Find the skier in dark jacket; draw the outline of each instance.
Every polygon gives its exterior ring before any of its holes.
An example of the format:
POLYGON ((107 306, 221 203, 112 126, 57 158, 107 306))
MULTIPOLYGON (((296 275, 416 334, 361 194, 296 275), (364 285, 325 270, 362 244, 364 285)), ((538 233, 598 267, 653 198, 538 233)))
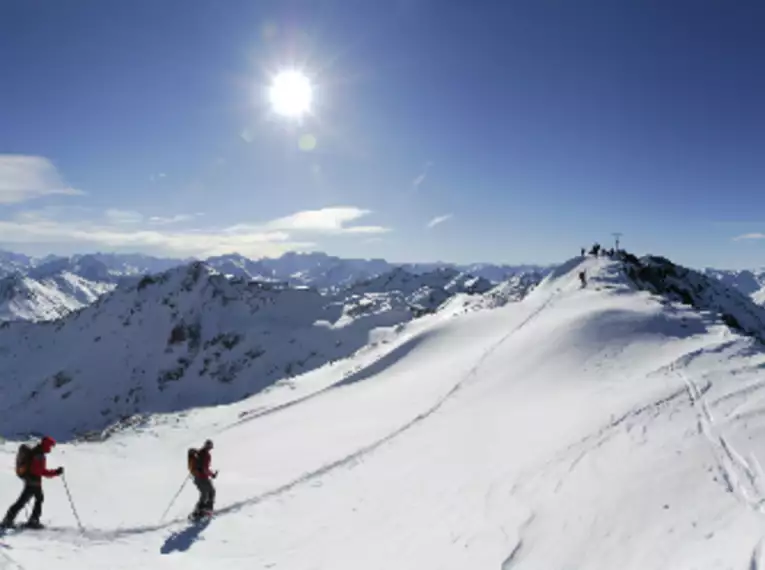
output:
POLYGON ((22 466, 23 472, 18 474, 24 479, 24 488, 18 499, 9 509, 0 526, 4 528, 12 528, 17 515, 30 500, 34 498, 34 506, 26 527, 38 529, 42 527, 40 520, 44 498, 42 487, 42 477, 50 478, 62 475, 64 471, 63 466, 53 470, 46 469, 46 456, 56 444, 53 438, 45 436, 38 445, 31 449, 27 465, 22 466))
POLYGON ((200 494, 197 504, 191 516, 192 519, 198 519, 213 513, 216 492, 211 480, 217 477, 218 471, 214 472, 210 470, 211 458, 210 452, 213 448, 212 440, 206 440, 202 448, 198 453, 196 457, 196 461, 192 471, 194 482, 200 494))

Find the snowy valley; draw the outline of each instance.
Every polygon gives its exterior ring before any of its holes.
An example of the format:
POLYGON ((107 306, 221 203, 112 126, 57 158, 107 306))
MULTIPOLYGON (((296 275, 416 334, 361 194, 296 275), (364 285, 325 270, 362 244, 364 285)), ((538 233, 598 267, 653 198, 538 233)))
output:
MULTIPOLYGON (((0 448, 0 460, 10 466, 19 440, 28 433, 53 433, 62 442, 48 458, 51 465, 65 464, 67 481, 86 530, 79 532, 60 481, 46 481, 45 530, 0 536, 0 568, 145 568, 424 569, 567 570, 764 568, 765 477, 760 467, 765 440, 765 350, 765 308, 715 275, 684 269, 662 258, 577 257, 537 277, 518 273, 499 283, 443 267, 417 276, 398 269, 369 276, 338 292, 226 277, 207 264, 193 263, 123 284, 86 307, 57 321, 5 323, 0 330, 0 432, 9 439, 0 448), (188 483, 164 520, 159 520, 186 477, 184 452, 209 437, 215 439, 214 467, 220 469, 216 515, 209 524, 191 525, 184 519, 196 498, 188 483)), ((10 504, 20 487, 11 469, 0 470, 0 504, 10 504)))

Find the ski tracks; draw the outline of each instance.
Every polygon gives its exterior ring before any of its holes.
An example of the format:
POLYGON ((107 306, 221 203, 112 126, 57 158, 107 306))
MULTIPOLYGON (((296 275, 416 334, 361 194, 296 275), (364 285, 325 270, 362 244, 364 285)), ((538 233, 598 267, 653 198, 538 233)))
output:
POLYGON ((744 458, 736 449, 718 426, 706 400, 705 394, 709 387, 703 390, 691 379, 681 372, 675 371, 685 383, 692 404, 697 411, 698 425, 699 432, 705 436, 711 447, 714 458, 721 475, 726 484, 726 490, 733 493, 747 506, 760 513, 760 506, 765 504, 765 491, 758 462, 752 454, 749 458, 744 458))
MULTIPOLYGON (((697 412, 699 433, 705 436, 710 445, 717 468, 725 485, 726 491, 732 493, 748 508, 761 514, 765 505, 765 480, 760 464, 752 453, 746 458, 738 452, 716 423, 705 396, 706 390, 701 391, 694 381, 682 372, 676 371, 686 385, 690 399, 697 412)), ((761 538, 754 547, 748 566, 748 570, 765 570, 765 558, 763 554, 763 546, 765 538, 761 538)))
POLYGON ((25 570, 25 567, 20 564, 12 557, 4 551, 5 545, 0 544, 0 570, 25 570))
POLYGON ((761 539, 757 544, 754 549, 751 556, 748 567, 748 570, 761 570, 765 569, 765 560, 763 557, 763 540, 761 539))

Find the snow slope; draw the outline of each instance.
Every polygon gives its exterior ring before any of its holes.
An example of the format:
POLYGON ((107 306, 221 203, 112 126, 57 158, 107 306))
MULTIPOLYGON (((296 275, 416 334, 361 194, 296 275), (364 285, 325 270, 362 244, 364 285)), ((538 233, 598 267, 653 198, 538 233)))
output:
MULTIPOLYGON (((100 442, 61 444, 50 457, 51 465, 66 464, 69 486, 87 531, 79 534, 59 481, 47 482, 46 518, 53 528, 39 533, 26 532, 0 537, 0 568, 145 568, 422 569, 582 570, 763 568, 761 501, 765 494, 757 457, 765 442, 765 387, 760 374, 765 358, 759 341, 731 330, 718 316, 640 289, 617 260, 574 259, 553 272, 521 302, 458 316, 443 310, 385 333, 384 341, 333 366, 322 367, 239 403, 155 418, 100 442), (188 526, 183 519, 196 498, 187 484, 165 521, 158 521, 184 478, 185 449, 207 437, 215 438, 214 467, 219 468, 217 518, 209 525, 188 526), (578 272, 587 271, 589 286, 580 288, 578 272)), ((0 471, 0 502, 9 503, 19 489, 11 472, 0 471)), ((57 406, 38 410, 53 421, 67 422, 57 406)), ((16 442, 1 446, 8 465, 16 442)), ((9 420, 0 413, 0 427, 7 434, 9 420)))

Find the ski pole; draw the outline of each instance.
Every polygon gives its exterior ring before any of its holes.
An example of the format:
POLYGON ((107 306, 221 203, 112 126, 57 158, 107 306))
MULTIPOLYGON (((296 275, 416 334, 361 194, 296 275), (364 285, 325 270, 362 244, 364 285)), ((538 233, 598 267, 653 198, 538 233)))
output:
POLYGON ((62 474, 62 479, 70 504, 73 513, 77 522, 80 531, 84 533, 84 529, 78 514, 69 489, 65 475, 62 474))
POLYGON ((162 523, 165 517, 175 502, 185 486, 191 476, 186 476, 181 486, 178 491, 173 498, 167 508, 164 512, 159 522, 162 523))

